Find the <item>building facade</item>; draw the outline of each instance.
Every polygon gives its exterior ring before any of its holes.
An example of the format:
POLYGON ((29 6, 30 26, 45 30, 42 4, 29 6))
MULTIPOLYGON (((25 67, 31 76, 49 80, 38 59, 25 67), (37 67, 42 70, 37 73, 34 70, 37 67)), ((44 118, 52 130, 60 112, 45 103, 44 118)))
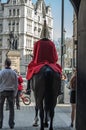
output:
POLYGON ((77 17, 75 12, 74 11, 73 20, 73 67, 76 67, 77 65, 77 43, 78 45, 77 40, 77 17))
POLYGON ((42 28, 44 21, 45 17, 47 22, 49 33, 52 41, 53 39, 53 22, 52 11, 50 6, 46 6, 44 0, 36 0, 38 1, 34 4, 33 5, 32 0, 8 0, 7 3, 0 3, 0 68, 3 68, 4 64, 4 61, 6 57, 7 52, 11 49, 11 50, 16 51, 10 45, 11 42, 15 42, 16 43, 16 47, 15 49, 19 51, 21 56, 20 59, 20 72, 21 74, 25 74, 27 66, 31 59, 31 56, 30 56, 33 50, 33 48, 34 42, 35 42, 40 39, 42 28))

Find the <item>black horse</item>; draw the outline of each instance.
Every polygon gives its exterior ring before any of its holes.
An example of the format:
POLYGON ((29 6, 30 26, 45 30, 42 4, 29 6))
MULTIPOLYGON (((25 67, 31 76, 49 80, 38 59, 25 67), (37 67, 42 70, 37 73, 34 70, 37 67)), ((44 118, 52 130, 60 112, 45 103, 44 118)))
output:
POLYGON ((36 105, 39 110, 40 116, 40 130, 44 130, 44 121, 46 125, 48 124, 47 115, 49 115, 49 117, 50 125, 49 130, 53 130, 53 123, 54 113, 54 109, 56 105, 57 101, 57 98, 59 94, 61 85, 61 80, 60 73, 56 72, 51 68, 47 65, 43 66, 45 67, 42 67, 40 71, 36 74, 34 74, 31 81, 32 85, 32 89, 34 93, 36 105), (44 117, 44 109, 46 114, 45 115, 45 120, 44 117))

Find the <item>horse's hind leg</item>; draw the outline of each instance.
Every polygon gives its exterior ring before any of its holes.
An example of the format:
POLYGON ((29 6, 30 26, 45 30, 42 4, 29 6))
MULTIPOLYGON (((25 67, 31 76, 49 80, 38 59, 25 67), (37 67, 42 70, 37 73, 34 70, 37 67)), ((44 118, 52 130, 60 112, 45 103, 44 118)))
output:
POLYGON ((50 126, 49 130, 53 130, 53 123, 54 113, 54 109, 51 109, 49 115, 50 113, 50 126))
POLYGON ((39 121, 38 116, 38 108, 39 107, 35 106, 35 117, 33 125, 35 127, 39 126, 38 125, 38 119, 39 121))
POLYGON ((44 119, 44 115, 43 104, 42 104, 40 108, 40 130, 44 130, 44 122, 43 124, 44 119))
POLYGON ((38 108, 39 107, 35 106, 35 120, 38 121, 38 108))
POLYGON ((47 128, 48 126, 48 113, 45 109, 44 114, 44 127, 47 128))

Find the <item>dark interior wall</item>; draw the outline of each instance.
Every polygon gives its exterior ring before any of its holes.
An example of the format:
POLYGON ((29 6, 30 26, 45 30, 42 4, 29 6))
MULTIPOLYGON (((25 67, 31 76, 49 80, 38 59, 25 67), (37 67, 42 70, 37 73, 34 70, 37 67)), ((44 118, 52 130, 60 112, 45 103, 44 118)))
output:
POLYGON ((85 18, 86 14, 86 0, 81 0, 79 11, 78 16, 78 75, 77 80, 78 78, 77 83, 77 111, 76 122, 76 126, 77 130, 86 130, 86 16, 85 18))
POLYGON ((77 31, 78 35, 78 53, 77 57, 78 55, 77 62, 78 63, 77 66, 78 70, 77 77, 77 98, 76 113, 76 130, 86 130, 86 0, 70 0, 73 5, 74 8, 77 15, 78 23, 78 33, 77 31))
POLYGON ((86 42, 85 43, 84 39, 86 40, 86 33, 82 32, 78 38, 78 73, 77 80, 78 78, 77 83, 77 105, 76 114, 77 112, 76 117, 76 126, 77 130, 86 130, 86 42))

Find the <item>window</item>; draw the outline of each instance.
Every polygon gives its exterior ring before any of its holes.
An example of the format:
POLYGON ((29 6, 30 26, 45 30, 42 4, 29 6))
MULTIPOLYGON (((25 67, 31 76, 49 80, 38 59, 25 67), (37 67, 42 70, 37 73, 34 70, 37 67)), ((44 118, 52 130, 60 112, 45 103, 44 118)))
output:
POLYGON ((28 19, 27 24, 27 32, 32 32, 32 21, 31 23, 28 19))
POLYGON ((41 5, 42 4, 38 5, 38 9, 41 10, 41 5))
POLYGON ((19 23, 17 21, 16 26, 17 26, 16 29, 17 27, 17 32, 19 32, 19 23))
POLYGON ((16 0, 13 0, 13 4, 16 4, 16 0))
POLYGON ((0 23, 0 34, 2 31, 2 23, 0 23))
POLYGON ((30 38, 31 39, 27 39, 26 42, 26 48, 30 49, 32 46, 32 39, 30 38))
POLYGON ((15 29, 15 21, 13 21, 12 26, 12 30, 14 33, 15 29))
POLYGON ((15 25, 15 21, 13 21, 13 25, 15 25))
POLYGON ((15 27, 13 25, 12 29, 13 33, 15 31, 15 27))
POLYGON ((38 35, 39 31, 38 33, 38 28, 36 26, 38 25, 35 25, 34 30, 34 34, 37 35, 38 35))
POLYGON ((41 28, 38 28, 38 34, 40 37, 41 32, 41 28))
POLYGON ((15 9, 13 9, 13 16, 15 16, 15 9))
POLYGON ((11 14, 11 10, 9 10, 9 16, 13 15, 11 14))
MULTIPOLYGON (((34 24, 34 35, 36 35, 37 37, 38 33, 38 25, 35 21, 34 24)), ((39 26, 39 28, 40 28, 40 27, 39 26)))
POLYGON ((19 9, 17 9, 17 17, 19 14, 19 9))
POLYGON ((52 19, 48 18, 48 25, 51 26, 51 20, 52 19))
POLYGON ((37 29, 37 27, 34 27, 34 31, 38 30, 37 29))
POLYGON ((38 28, 38 32, 41 32, 41 28, 38 28))
POLYGON ((11 22, 9 22, 8 27, 9 29, 9 33, 11 30, 11 22))
POLYGON ((51 10, 50 8, 48 12, 49 16, 51 16, 51 10))
POLYGON ((40 16, 38 16, 38 22, 40 22, 40 16))
POLYGON ((2 39, 0 39, 0 47, 2 47, 2 39))
POLYGON ((26 61, 30 61, 31 60, 31 56, 30 55, 32 46, 32 42, 31 37, 30 39, 26 39, 26 61))
POLYGON ((31 18, 32 16, 32 10, 28 9, 27 10, 27 16, 31 18))

